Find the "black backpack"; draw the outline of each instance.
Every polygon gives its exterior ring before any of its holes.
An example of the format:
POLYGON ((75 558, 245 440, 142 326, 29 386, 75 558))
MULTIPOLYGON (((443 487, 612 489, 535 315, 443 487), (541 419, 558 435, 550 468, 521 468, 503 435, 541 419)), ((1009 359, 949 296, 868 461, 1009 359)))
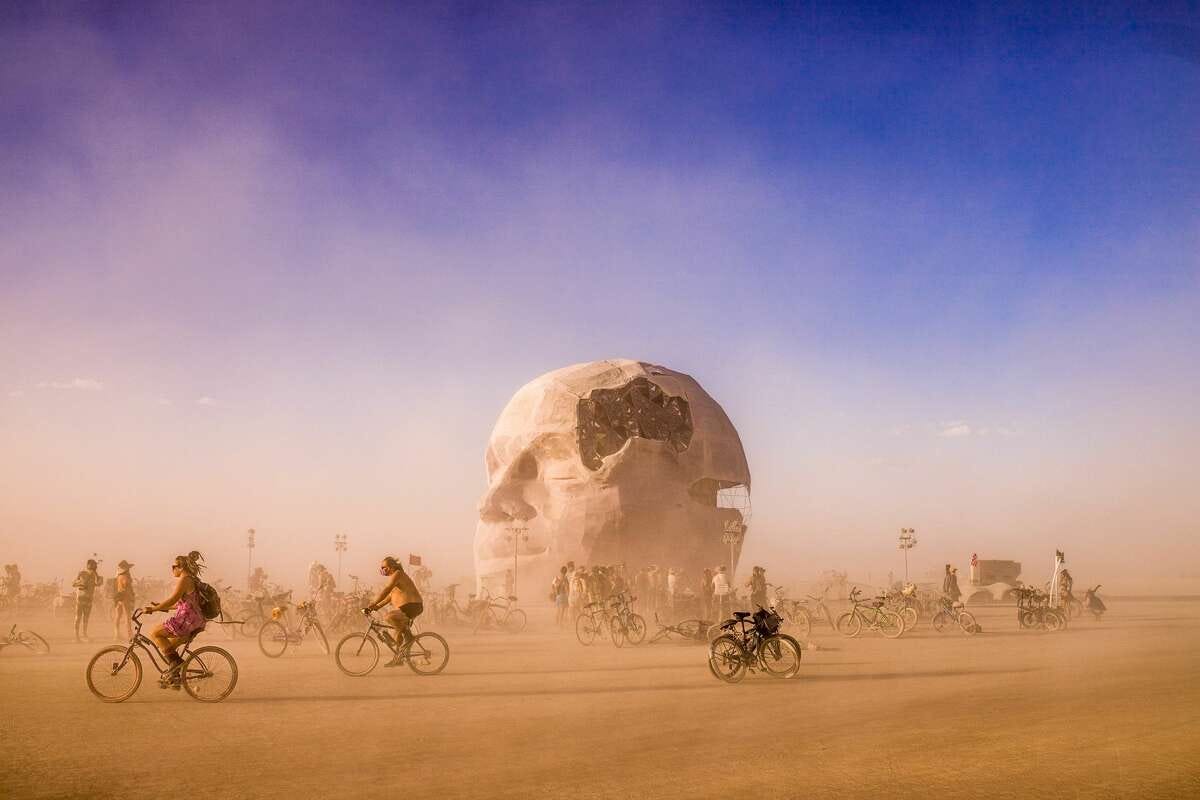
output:
POLYGON ((206 620, 210 620, 218 618, 221 614, 221 603, 219 595, 215 588, 209 584, 196 580, 197 587, 196 589, 199 599, 200 611, 206 620))

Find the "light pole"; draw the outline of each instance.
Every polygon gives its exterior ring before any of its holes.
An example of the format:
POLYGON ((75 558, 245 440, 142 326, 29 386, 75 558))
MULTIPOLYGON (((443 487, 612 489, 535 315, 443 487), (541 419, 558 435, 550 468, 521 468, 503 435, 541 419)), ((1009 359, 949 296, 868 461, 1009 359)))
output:
POLYGON ((334 546, 337 553, 338 561, 338 583, 340 584, 342 569, 342 553, 348 548, 346 534, 335 534, 334 546))
POLYGON ((917 543, 915 536, 915 529, 902 527, 898 541, 898 549, 904 550, 905 564, 905 584, 907 585, 909 581, 908 572, 908 551, 912 549, 917 543))
POLYGON ((516 594, 517 580, 517 562, 519 546, 519 541, 529 542, 528 527, 514 527, 506 528, 507 537, 513 544, 513 558, 514 562, 513 571, 513 594, 516 594))
POLYGON ((247 590, 250 591, 250 583, 252 559, 252 552, 255 546, 255 529, 247 529, 247 547, 248 551, 247 574, 247 590))
POLYGON ((734 607, 736 593, 734 577, 736 572, 735 561, 735 550, 744 537, 745 528, 740 520, 726 520, 723 526, 722 542, 729 544, 730 552, 728 582, 730 587, 729 594, 730 610, 734 607))

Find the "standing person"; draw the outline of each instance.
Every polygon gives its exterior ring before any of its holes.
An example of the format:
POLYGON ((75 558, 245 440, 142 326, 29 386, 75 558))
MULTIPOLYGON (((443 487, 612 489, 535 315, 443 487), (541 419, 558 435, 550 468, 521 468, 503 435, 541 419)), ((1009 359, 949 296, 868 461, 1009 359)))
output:
POLYGON ((555 602, 556 614, 556 622, 561 628, 565 623, 568 611, 570 587, 567 575, 568 569, 564 564, 559 574, 552 583, 552 596, 555 602))
POLYGON ((942 594, 947 597, 951 597, 951 565, 947 563, 945 566, 942 588, 942 594))
POLYGON ((732 610, 730 599, 731 588, 727 573, 727 567, 723 565, 717 568, 712 580, 714 609, 717 621, 723 620, 728 612, 732 610))
POLYGON ((568 601, 572 620, 576 619, 582 614, 584 605, 588 602, 588 593, 585 575, 586 569, 579 567, 571 574, 569 586, 569 594, 568 601))
POLYGON ((1059 606, 1068 610, 1071 602, 1077 602, 1073 595, 1073 578, 1068 569, 1064 567, 1061 572, 1059 582, 1059 606))
POLYGON ((675 615, 675 597, 678 581, 678 572, 673 568, 668 569, 666 584, 666 605, 671 618, 674 619, 675 615))
POLYGON ((143 609, 144 613, 150 614, 174 609, 174 615, 151 630, 150 637, 167 660, 169 668, 168 685, 179 688, 179 669, 183 661, 176 651, 183 642, 206 627, 198 590, 203 558, 198 551, 192 551, 187 555, 176 556, 171 565, 172 574, 176 579, 176 585, 171 595, 160 603, 151 603, 143 609))
POLYGON ((135 602, 135 595, 134 582, 130 570, 133 565, 124 559, 118 563, 118 570, 115 580, 115 590, 113 596, 114 639, 122 642, 122 622, 125 629, 124 639, 132 639, 132 614, 135 602))
POLYGON ((10 608, 14 611, 19 610, 19 606, 21 586, 21 574, 18 565, 15 563, 5 565, 7 577, 6 588, 7 597, 10 608))
POLYGON ((751 578, 747 585, 751 594, 751 606, 768 608, 767 595, 767 582, 765 576, 765 569, 760 566, 753 567, 751 578))
POLYGON ((392 556, 386 556, 380 564, 380 573, 389 579, 372 604, 364 609, 364 612, 377 610, 390 602, 395 610, 388 613, 386 619, 396 629, 400 646, 395 656, 384 666, 393 667, 403 663, 405 648, 413 639, 410 630, 412 623, 423 611, 423 600, 414 582, 404 571, 398 559, 392 556))
POLYGON ((713 583, 714 571, 710 568, 705 568, 702 573, 700 581, 699 597, 701 605, 701 616, 706 621, 711 621, 713 618, 713 594, 714 590, 713 583))
POLYGON ((85 570, 79 572, 72 585, 76 590, 76 603, 74 623, 75 642, 88 642, 87 630, 96 590, 103 580, 98 572, 98 563, 93 559, 88 559, 85 570))
POLYGON ((637 600, 637 605, 639 613, 646 615, 651 614, 651 607, 649 599, 650 587, 648 567, 642 567, 637 572, 634 578, 634 589, 637 600))
POLYGON ((949 590, 947 593, 950 598, 952 603, 957 603, 961 597, 962 593, 959 587, 957 577, 957 568, 951 567, 949 575, 949 590))

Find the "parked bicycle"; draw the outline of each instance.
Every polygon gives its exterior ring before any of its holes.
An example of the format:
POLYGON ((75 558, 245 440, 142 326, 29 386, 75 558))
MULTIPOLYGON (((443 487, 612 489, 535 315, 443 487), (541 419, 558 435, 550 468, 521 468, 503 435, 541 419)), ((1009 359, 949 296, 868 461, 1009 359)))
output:
POLYGON ((287 603, 272 610, 272 619, 264 623, 259 631, 258 640, 260 649, 266 657, 275 658, 282 656, 290 645, 298 646, 307 638, 311 639, 325 655, 329 655, 330 650, 327 638, 317 617, 315 604, 310 601, 303 601, 296 608, 299 618, 298 622, 293 626, 287 603))
POLYGON ((915 628, 923 609, 916 595, 916 586, 912 583, 899 590, 890 590, 885 593, 885 607, 901 616, 904 622, 906 631, 915 628))
POLYGON ((814 622, 824 622, 832 629, 836 629, 835 620, 825 601, 825 592, 820 597, 807 594, 803 600, 786 598, 783 587, 775 586, 775 607, 783 618, 792 626, 792 630, 802 638, 807 640, 811 635, 814 622))
POLYGON ((941 607, 934 615, 931 621, 932 627, 939 633, 943 632, 955 624, 968 634, 978 633, 982 630, 975 618, 970 612, 966 611, 963 603, 951 601, 948 597, 942 597, 941 602, 941 607))
POLYGON ((37 655, 47 655, 50 651, 50 644, 38 634, 30 630, 19 629, 15 623, 5 638, 0 641, 0 652, 9 645, 20 645, 37 655))
POLYGON ((114 703, 126 700, 134 694, 142 683, 143 667, 137 651, 142 650, 159 673, 159 688, 183 689, 193 699, 203 702, 219 702, 230 695, 237 683, 238 673, 236 662, 228 652, 216 646, 205 646, 190 650, 193 641, 203 628, 186 637, 177 651, 183 662, 174 672, 154 643, 141 633, 143 610, 139 609, 132 616, 134 632, 128 644, 108 646, 96 653, 87 666, 86 681, 91 692, 102 701, 114 703))
POLYGON ((364 677, 374 670, 379 661, 380 643, 394 656, 399 655, 414 673, 421 675, 434 675, 440 673, 448 664, 450 653, 448 643, 441 635, 428 631, 415 634, 407 645, 401 645, 396 640, 391 626, 376 619, 370 610, 361 611, 367 620, 366 632, 351 633, 341 639, 335 649, 335 662, 342 672, 353 677, 364 677))
POLYGON ((625 644, 637 645, 643 643, 646 633, 646 626, 645 619, 640 615, 632 611, 631 604, 636 598, 623 593, 610 597, 610 606, 612 610, 609 620, 609 627, 610 635, 615 646, 621 647, 625 644))
POLYGON ((598 601, 586 604, 576 622, 576 635, 581 644, 586 646, 592 644, 598 636, 609 630, 609 616, 607 604, 598 601))
POLYGON ((760 607, 753 613, 740 611, 719 625, 725 632, 710 643, 708 666, 714 676, 727 683, 737 683, 748 673, 761 669, 772 677, 791 678, 798 673, 801 661, 801 649, 798 641, 789 635, 778 632, 784 619, 774 610, 760 607))
POLYGON ((265 591, 248 595, 242 599, 242 604, 238 616, 242 618, 241 629, 242 635, 249 637, 256 637, 261 627, 271 618, 273 610, 279 606, 289 604, 293 593, 292 589, 285 592, 273 593, 265 591))
POLYGON ((442 594, 441 602, 434 605, 434 618, 438 625, 457 625, 474 627, 481 609, 481 603, 473 593, 468 596, 468 601, 465 607, 458 602, 456 590, 459 584, 451 584, 446 587, 442 594))
POLYGON ((1032 587, 1015 587, 1012 591, 1017 601, 1017 614, 1018 624, 1021 629, 1038 629, 1056 633, 1068 624, 1064 611, 1050 607, 1050 595, 1032 587))
POLYGON ((514 605, 518 598, 514 595, 496 598, 491 596, 484 589, 484 595, 481 599, 479 608, 476 614, 474 625, 474 632, 491 629, 500 630, 512 634, 517 633, 524 629, 527 619, 525 612, 514 605))
POLYGON ((855 586, 850 593, 851 609, 838 617, 836 628, 844 637, 858 637, 865 626, 868 630, 878 630, 884 637, 893 639, 898 638, 905 632, 905 623, 901 616, 885 607, 885 599, 879 596, 870 601, 860 601, 861 591, 855 586))

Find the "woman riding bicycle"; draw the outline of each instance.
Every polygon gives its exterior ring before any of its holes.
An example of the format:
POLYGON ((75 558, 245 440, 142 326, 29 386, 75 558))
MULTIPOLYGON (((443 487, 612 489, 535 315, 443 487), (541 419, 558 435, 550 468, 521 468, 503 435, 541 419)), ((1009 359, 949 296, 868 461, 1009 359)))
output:
POLYGON ((143 610, 147 614, 174 609, 175 613, 167 620, 151 630, 150 637, 167 660, 173 676, 177 675, 182 660, 175 651, 184 641, 205 627, 206 620, 201 610, 201 603, 198 591, 198 578, 203 568, 201 564, 203 558, 199 552, 193 550, 187 555, 176 556, 170 568, 177 581, 174 591, 166 600, 146 606, 143 610))

